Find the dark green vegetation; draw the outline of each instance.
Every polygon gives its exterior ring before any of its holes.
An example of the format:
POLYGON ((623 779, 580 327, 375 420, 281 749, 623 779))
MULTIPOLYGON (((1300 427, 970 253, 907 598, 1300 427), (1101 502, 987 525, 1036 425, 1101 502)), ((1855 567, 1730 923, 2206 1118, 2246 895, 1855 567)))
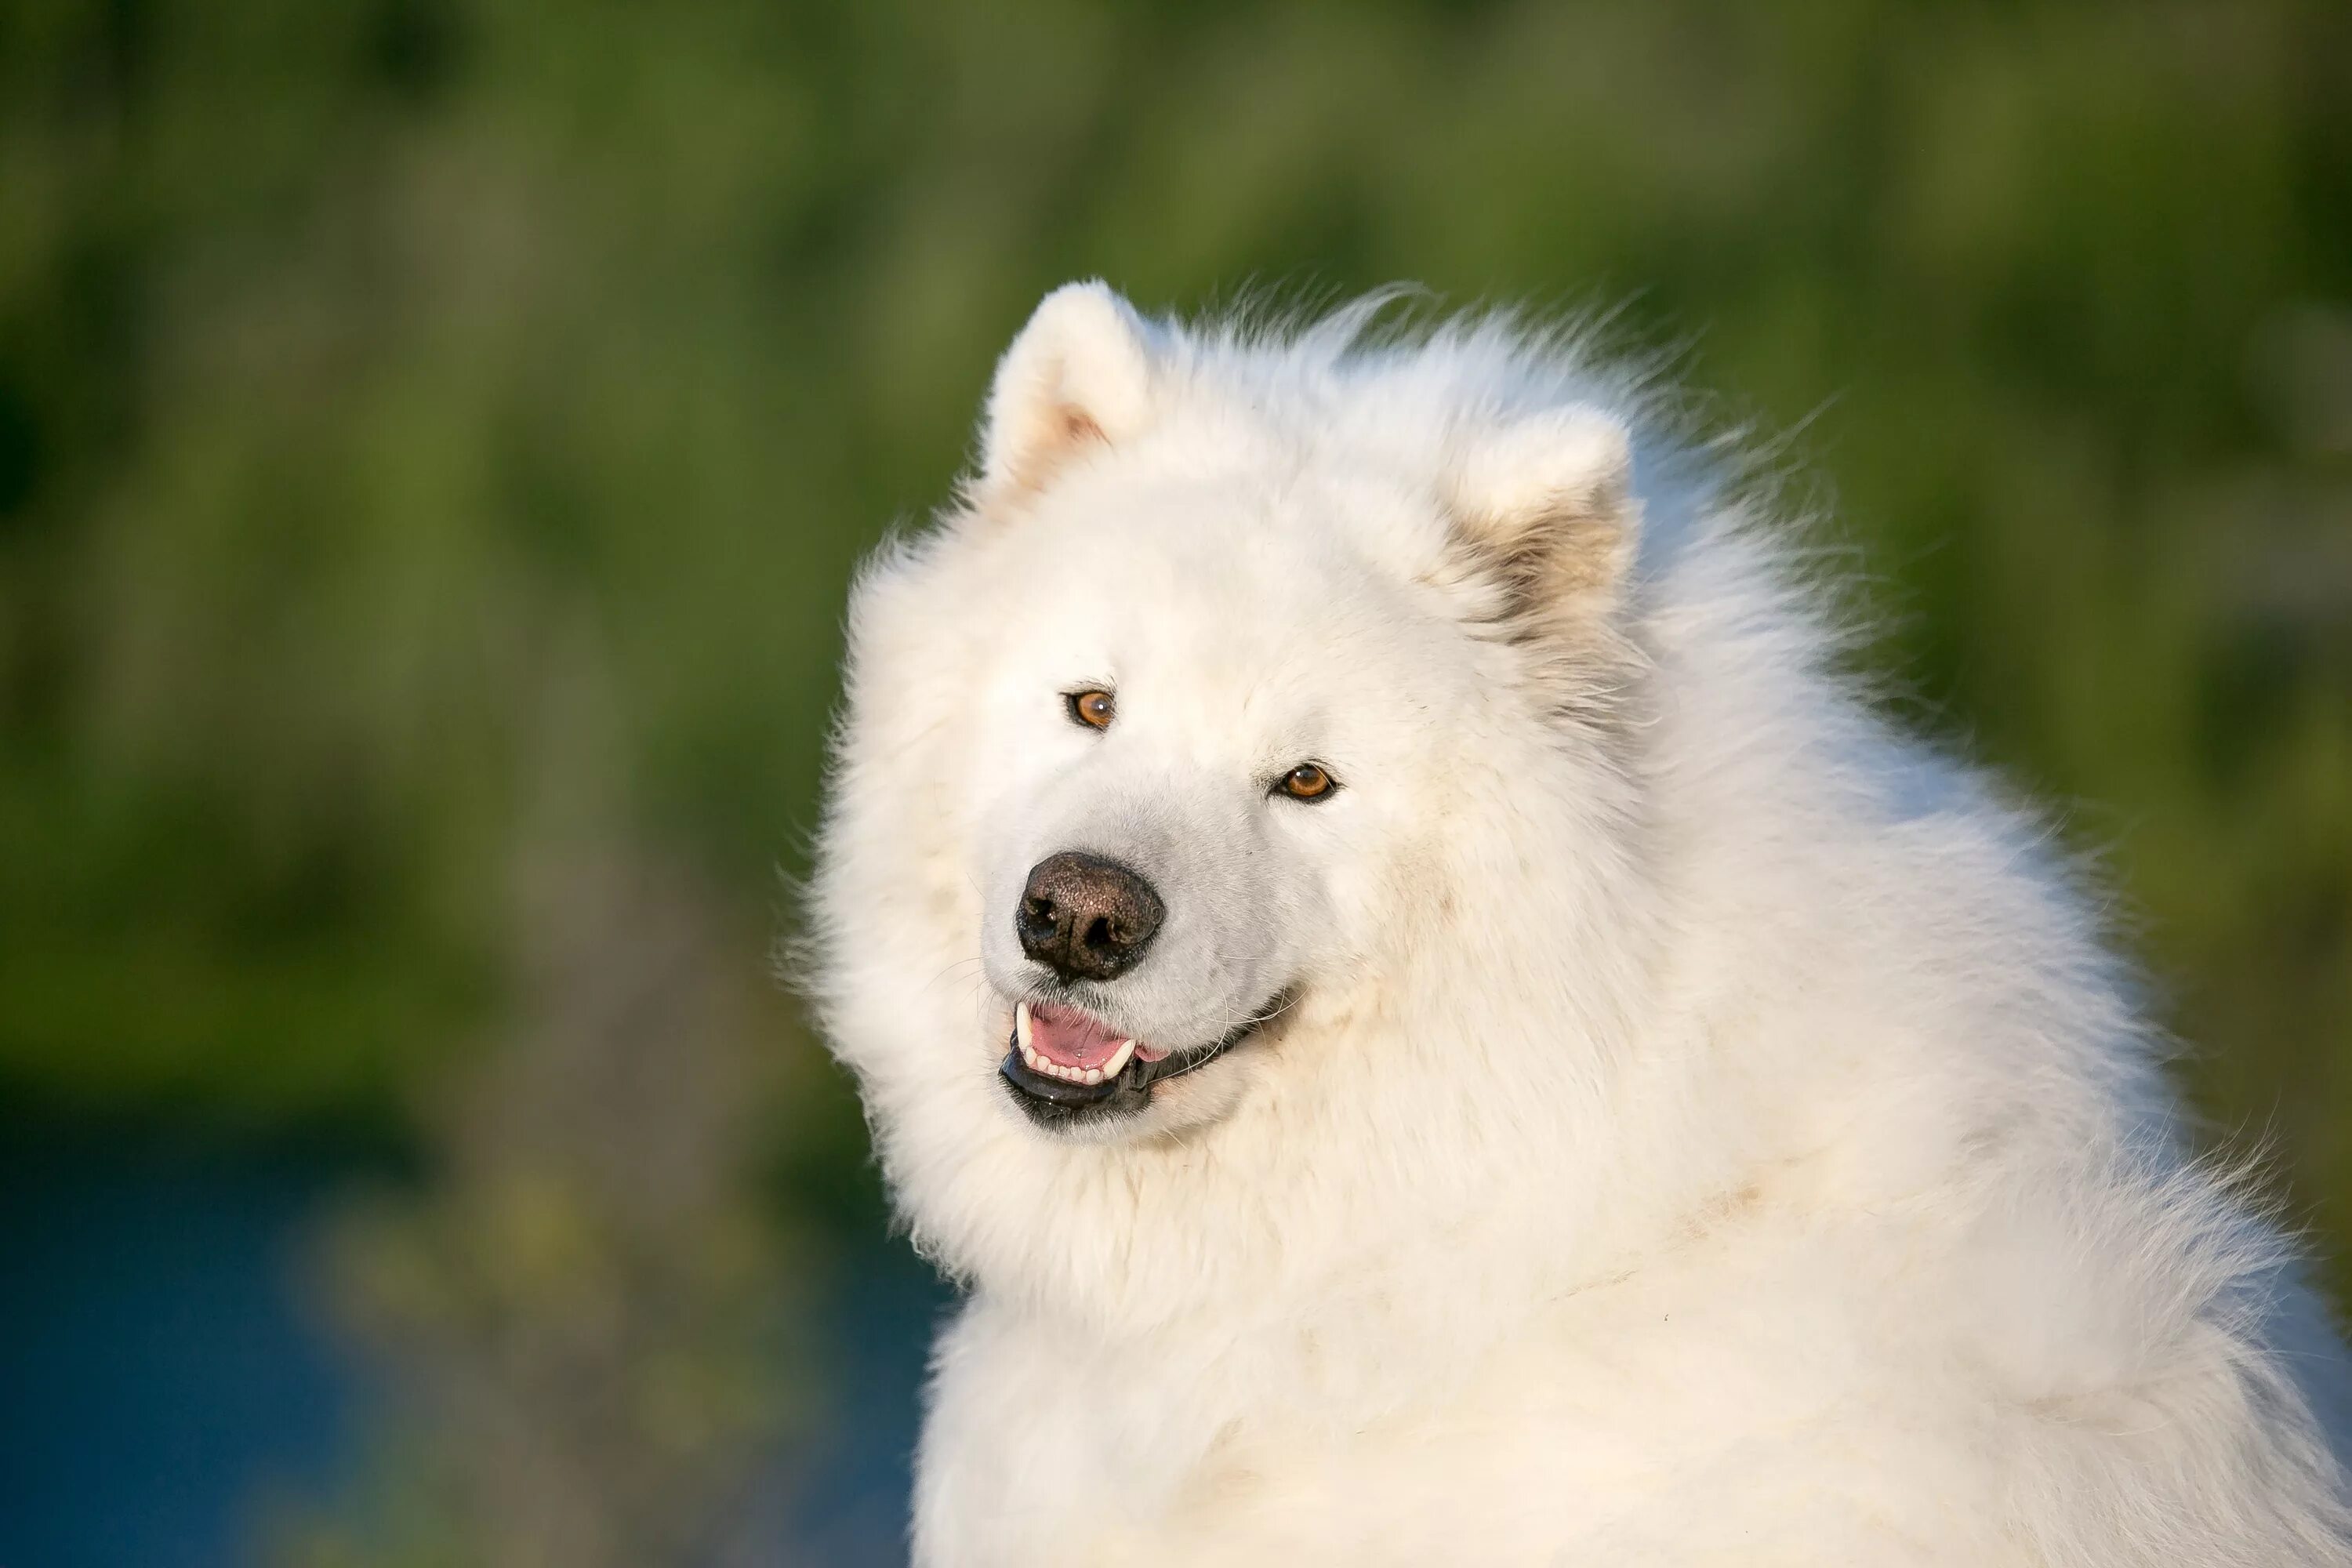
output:
MULTIPOLYGON (((1751 426, 1864 591, 1874 662, 1908 717, 2054 803, 2063 840, 2097 855, 2220 1137, 2271 1141, 2294 1212, 2352 1258, 2352 13, 2333 0, 2081 5, 840 5, 5 0, 0 6, 0 1084, 34 1112, 194 1121, 234 1136, 393 1137, 452 1184, 355 1274, 441 1325, 550 1307, 531 1291, 580 1269, 619 1296, 671 1291, 719 1365, 743 1346, 738 1310, 840 1204, 873 1215, 854 1111, 761 973, 812 810, 845 574, 886 525, 944 494, 992 355, 1051 283, 1100 273, 1150 308, 1211 305, 1244 283, 1333 294, 1411 277, 1450 300, 1618 307, 1617 333, 1717 394, 1702 418, 1751 426), (679 1152, 664 1207, 596 1163, 625 1156, 499 1097, 593 1079, 679 1152), (681 1258, 672 1213, 729 1215, 681 1258)), ((722 1436, 691 1348, 640 1422, 674 1458, 722 1436)))

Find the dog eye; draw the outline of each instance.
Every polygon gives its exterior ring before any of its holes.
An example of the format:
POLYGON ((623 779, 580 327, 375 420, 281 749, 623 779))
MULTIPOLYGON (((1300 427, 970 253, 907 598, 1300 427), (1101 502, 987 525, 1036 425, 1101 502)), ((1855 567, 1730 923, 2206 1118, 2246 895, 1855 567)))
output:
POLYGON ((1097 688, 1066 693, 1066 703, 1069 714, 1074 722, 1097 730, 1108 729, 1116 716, 1115 700, 1111 692, 1097 688))
POLYGON ((1337 790, 1338 783, 1320 764, 1307 763, 1295 767, 1285 775, 1276 786, 1279 792, 1296 800, 1311 801, 1326 798, 1337 790))

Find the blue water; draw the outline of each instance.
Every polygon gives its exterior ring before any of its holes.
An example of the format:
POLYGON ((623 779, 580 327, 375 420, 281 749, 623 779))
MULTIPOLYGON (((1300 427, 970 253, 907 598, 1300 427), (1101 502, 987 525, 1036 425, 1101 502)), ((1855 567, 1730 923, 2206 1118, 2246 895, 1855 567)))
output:
MULTIPOLYGON (((226 1568, 253 1562, 257 1527, 275 1504, 326 1504, 352 1479, 376 1403, 369 1377, 311 1309, 310 1246, 339 1178, 320 1163, 32 1136, 0 1123, 0 1568, 226 1568)), ((877 1238, 843 1259, 840 1289, 824 1313, 824 1418, 817 1433, 781 1461, 759 1499, 774 1559, 859 1567, 904 1562, 903 1525, 923 1353, 945 1294, 922 1265, 877 1238)))
POLYGON ((829 1311, 828 1343, 840 1353, 828 1379, 822 1436, 803 1458, 806 1476, 794 1489, 787 1534, 793 1553, 779 1561, 819 1563, 833 1568, 865 1568, 906 1562, 905 1523, 921 1383, 929 1340, 949 1297, 934 1275, 902 1245, 886 1248, 878 1244, 854 1253, 844 1271, 842 1289, 829 1311))
POLYGON ((0 1141, 0 1563, 11 1568, 217 1568, 242 1560, 255 1508, 271 1496, 313 1495, 348 1462, 364 1383, 300 1310, 300 1222, 323 1191, 319 1173, 299 1164, 142 1149, 95 1149, 6 1131, 0 1141))

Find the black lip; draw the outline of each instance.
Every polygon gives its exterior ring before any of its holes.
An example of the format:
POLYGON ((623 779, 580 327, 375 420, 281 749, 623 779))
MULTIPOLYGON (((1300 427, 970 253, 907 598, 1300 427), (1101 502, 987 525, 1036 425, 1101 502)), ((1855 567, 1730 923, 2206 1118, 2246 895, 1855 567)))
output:
POLYGON ((1293 995, 1286 990, 1243 1024, 1217 1040, 1172 1053, 1150 1063, 1135 1056, 1117 1077, 1097 1085, 1076 1084, 1033 1071, 1023 1062, 1016 1040, 999 1067, 1007 1091, 1024 1112, 1041 1126, 1066 1128, 1139 1112, 1149 1106, 1150 1085, 1197 1070, 1235 1047, 1289 1006, 1293 995))

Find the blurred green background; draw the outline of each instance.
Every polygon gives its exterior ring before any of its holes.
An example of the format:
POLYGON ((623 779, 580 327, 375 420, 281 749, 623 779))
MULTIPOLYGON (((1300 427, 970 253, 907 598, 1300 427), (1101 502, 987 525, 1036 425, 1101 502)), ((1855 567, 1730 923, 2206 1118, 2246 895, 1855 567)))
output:
POLYGON ((1411 278, 1451 301, 1611 309, 1627 350, 1670 353, 1710 425, 1747 426, 1859 586, 1872 663, 1906 718, 2054 804, 2068 845, 2097 855, 2218 1144, 2270 1147, 2281 1192, 2352 1296, 2352 12, 2336 0, 2010 4, 1005 4, 985 7, 512 0, 0 0, 0 1553, 13 1563, 618 1563, 888 1560, 930 1288, 890 1250, 855 1106, 766 973, 812 820, 845 573, 888 523, 935 504, 960 467, 991 360, 1050 285, 1101 274, 1151 309, 1209 307, 1250 286, 1320 299, 1411 278), (248 1420, 173 1368, 250 1389, 295 1363, 316 1375, 248 1420), (252 1310, 173 1294, 250 1254, 252 1310), (178 1441, 212 1467, 167 1499, 178 1441), (213 1341, 284 1320, 228 1367, 213 1341))

